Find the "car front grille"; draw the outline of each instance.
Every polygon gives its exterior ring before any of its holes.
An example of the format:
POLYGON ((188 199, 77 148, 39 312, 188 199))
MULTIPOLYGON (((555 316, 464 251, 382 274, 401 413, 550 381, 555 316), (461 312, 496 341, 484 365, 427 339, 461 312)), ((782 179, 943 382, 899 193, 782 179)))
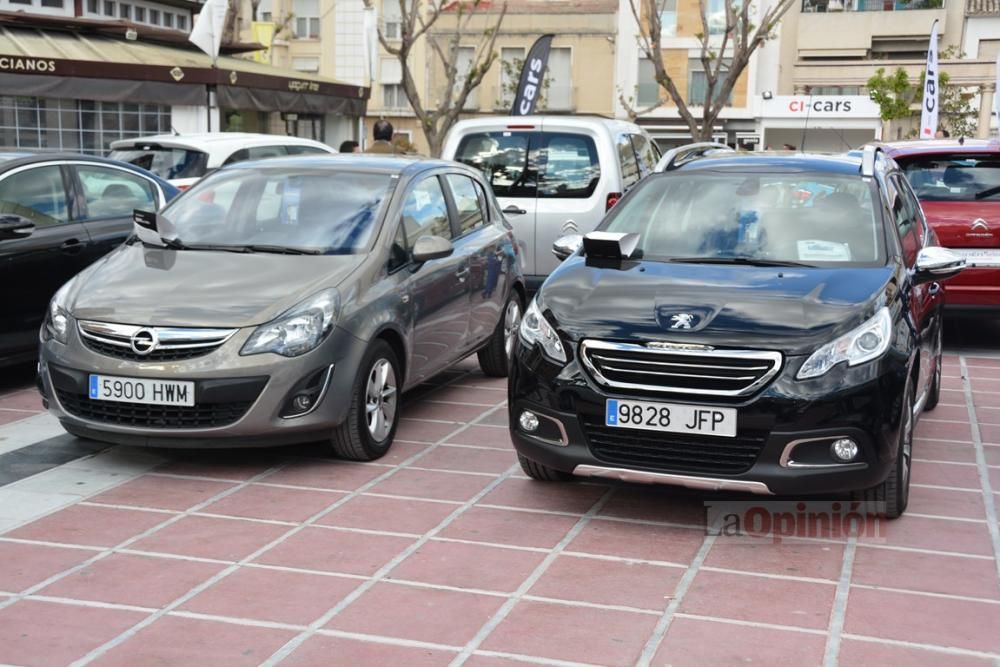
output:
POLYGON ((749 350, 718 350, 707 346, 662 344, 658 347, 637 344, 587 340, 581 344, 582 358, 585 366, 595 381, 604 386, 632 393, 654 392, 729 397, 749 395, 761 388, 781 370, 782 354, 775 351, 749 350))
POLYGON ((88 396, 57 388, 56 392, 59 402, 65 410, 74 416, 94 422, 124 426, 172 429, 220 427, 233 424, 245 415, 254 401, 243 401, 205 404, 193 406, 171 406, 136 404, 123 402, 92 400, 88 396))
POLYGON ((138 362, 159 362, 185 360, 205 355, 217 349, 236 333, 237 329, 158 327, 149 327, 80 320, 77 326, 84 345, 93 351, 106 356, 138 362))
POLYGON ((765 433, 747 433, 734 438, 713 438, 667 433, 660 434, 605 426, 594 418, 584 418, 584 427, 591 452, 599 460, 606 463, 661 472, 737 474, 747 471, 753 466, 765 444, 766 437, 765 433))

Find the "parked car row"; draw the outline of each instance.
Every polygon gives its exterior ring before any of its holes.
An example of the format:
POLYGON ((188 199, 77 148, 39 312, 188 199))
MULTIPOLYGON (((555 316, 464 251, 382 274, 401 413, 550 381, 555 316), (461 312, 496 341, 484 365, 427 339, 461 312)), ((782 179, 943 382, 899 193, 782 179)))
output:
POLYGON ((0 250, 32 262, 27 241, 78 225, 87 240, 60 244, 58 252, 92 253, 36 292, 49 308, 25 305, 19 335, 22 356, 41 326, 39 386, 50 409, 72 434, 111 442, 163 446, 240 446, 327 440, 336 456, 358 460, 378 459, 392 445, 402 393, 475 351, 486 374, 510 377, 510 433, 525 473, 543 481, 589 476, 758 493, 851 492, 897 517, 907 506, 914 424, 922 411, 934 408, 940 390, 942 313, 955 285, 960 306, 998 307, 994 197, 1000 196, 999 146, 966 142, 955 153, 939 142, 867 148, 840 156, 738 153, 715 144, 696 144, 662 154, 638 125, 604 119, 540 117, 462 120, 446 141, 445 160, 356 155, 327 157, 306 146, 210 141, 197 151, 179 138, 158 137, 117 147, 116 155, 195 183, 182 197, 170 182, 135 165, 76 156, 11 156, 0 169, 0 250), (942 249, 935 227, 961 225, 976 214, 963 235, 944 235, 957 252, 942 249), (17 182, 19 172, 46 167, 52 191, 41 194, 42 172, 17 182), (119 234, 101 236, 101 220, 119 234))

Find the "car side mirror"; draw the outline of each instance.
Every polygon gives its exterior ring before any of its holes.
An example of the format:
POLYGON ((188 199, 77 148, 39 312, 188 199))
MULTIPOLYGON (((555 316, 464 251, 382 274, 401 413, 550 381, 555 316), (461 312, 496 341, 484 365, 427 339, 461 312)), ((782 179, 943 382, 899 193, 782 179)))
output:
POLYGON ((448 240, 439 236, 422 236, 415 242, 412 252, 412 257, 415 262, 422 263, 432 260, 448 257, 454 252, 454 245, 448 240))
POLYGON ((915 266, 915 278, 918 283, 923 283, 947 279, 960 273, 966 267, 966 259, 954 252, 946 248, 937 246, 931 246, 922 249, 918 254, 915 266))
POLYGON ((35 228, 35 224, 30 220, 24 217, 14 214, 4 214, 0 216, 0 240, 10 240, 28 237, 32 234, 35 228))
POLYGON ((553 254, 561 261, 562 261, 579 251, 583 244, 583 236, 579 234, 571 234, 559 238, 554 242, 552 250, 553 254))

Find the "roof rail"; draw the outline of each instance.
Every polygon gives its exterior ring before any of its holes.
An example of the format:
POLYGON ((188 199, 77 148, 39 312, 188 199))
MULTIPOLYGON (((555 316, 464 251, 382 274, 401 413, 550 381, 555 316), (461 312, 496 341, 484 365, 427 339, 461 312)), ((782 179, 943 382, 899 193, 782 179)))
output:
POLYGON ((724 144, 712 142, 698 142, 680 146, 672 149, 665 153, 654 168, 654 172, 664 172, 677 168, 685 163, 714 152, 736 152, 731 148, 724 144))
POLYGON ((861 170, 863 178, 870 178, 874 176, 875 166, 878 154, 884 152, 883 144, 879 142, 874 142, 865 145, 863 150, 861 170))

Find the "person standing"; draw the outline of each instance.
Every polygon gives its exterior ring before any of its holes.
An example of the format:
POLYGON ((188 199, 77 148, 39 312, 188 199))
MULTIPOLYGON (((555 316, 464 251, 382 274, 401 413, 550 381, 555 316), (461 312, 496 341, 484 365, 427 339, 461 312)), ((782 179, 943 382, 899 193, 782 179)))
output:
POLYGON ((394 129, 391 123, 384 119, 378 119, 373 126, 373 144, 365 151, 369 153, 390 154, 394 154, 398 152, 392 142, 394 133, 394 129))
POLYGON ((360 150, 358 142, 351 140, 345 140, 340 144, 339 151, 341 153, 353 153, 360 152, 360 150))

